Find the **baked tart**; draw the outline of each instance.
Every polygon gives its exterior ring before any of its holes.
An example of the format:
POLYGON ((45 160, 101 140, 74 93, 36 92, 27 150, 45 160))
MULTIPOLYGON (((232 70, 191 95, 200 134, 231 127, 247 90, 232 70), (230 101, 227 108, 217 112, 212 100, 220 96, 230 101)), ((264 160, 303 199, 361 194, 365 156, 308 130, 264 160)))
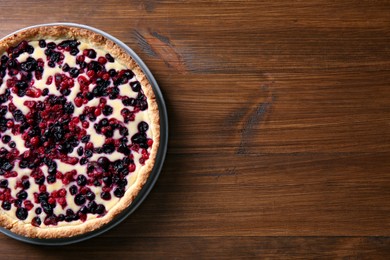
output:
POLYGON ((70 237, 87 233, 103 226, 129 207, 147 180, 154 166, 160 138, 159 110, 151 84, 140 67, 129 54, 112 41, 97 33, 86 29, 68 26, 43 26, 20 31, 0 41, 0 225, 19 235, 27 237, 47 239, 70 237))

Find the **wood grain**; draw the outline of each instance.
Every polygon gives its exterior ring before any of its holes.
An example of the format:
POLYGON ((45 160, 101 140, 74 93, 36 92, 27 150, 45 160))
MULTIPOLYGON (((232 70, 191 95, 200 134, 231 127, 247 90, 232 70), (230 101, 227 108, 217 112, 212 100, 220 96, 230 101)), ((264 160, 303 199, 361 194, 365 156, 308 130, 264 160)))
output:
POLYGON ((15 258, 99 257, 172 258, 242 258, 315 259, 319 258, 386 259, 390 256, 390 4, 385 1, 228 1, 70 1, 0 1, 0 35, 5 35, 23 27, 35 24, 61 21, 82 23, 102 29, 125 42, 143 59, 155 76, 165 97, 169 116, 170 137, 167 158, 161 176, 151 194, 139 209, 117 228, 89 241, 62 248, 41 247, 23 244, 0 235, 2 257, 15 258))
POLYGON ((162 239, 153 237, 143 238, 133 237, 127 238, 119 237, 111 238, 109 243, 102 237, 83 242, 78 246, 68 246, 63 249, 56 247, 46 247, 21 244, 16 241, 9 241, 2 252, 2 256, 8 256, 12 259, 26 258, 27 254, 29 259, 41 259, 43 254, 46 259, 87 259, 94 258, 103 259, 107 258, 152 259, 169 259, 173 257, 180 259, 220 259, 237 258, 246 259, 250 258, 263 259, 293 259, 333 259, 337 258, 354 259, 387 259, 383 256, 389 255, 388 238, 379 237, 264 237, 203 237, 171 237, 162 239))

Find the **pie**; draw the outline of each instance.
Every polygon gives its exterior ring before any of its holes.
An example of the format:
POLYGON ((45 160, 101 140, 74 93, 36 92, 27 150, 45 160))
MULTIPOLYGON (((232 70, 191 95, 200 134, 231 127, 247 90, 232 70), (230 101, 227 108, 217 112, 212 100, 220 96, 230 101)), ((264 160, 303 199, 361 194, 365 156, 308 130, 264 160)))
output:
POLYGON ((151 85, 143 71, 129 54, 112 41, 97 33, 85 29, 67 26, 45 26, 27 29, 0 40, 0 226, 27 237, 48 239, 70 237, 86 233, 99 228, 111 221, 131 204, 149 177, 155 163, 160 137, 158 105, 151 85))

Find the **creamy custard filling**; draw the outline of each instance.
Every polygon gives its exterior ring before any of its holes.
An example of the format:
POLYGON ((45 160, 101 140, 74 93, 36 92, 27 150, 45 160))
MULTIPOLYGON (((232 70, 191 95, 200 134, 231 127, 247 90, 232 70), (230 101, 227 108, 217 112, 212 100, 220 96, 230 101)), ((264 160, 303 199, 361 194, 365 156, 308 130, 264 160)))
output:
POLYGON ((17 220, 47 229, 52 226, 73 225, 103 216, 120 200, 136 180, 138 173, 148 158, 153 144, 153 132, 149 127, 148 102, 135 75, 106 51, 77 40, 41 40, 37 41, 22 42, 1 55, 0 69, 0 200, 2 212, 17 220))

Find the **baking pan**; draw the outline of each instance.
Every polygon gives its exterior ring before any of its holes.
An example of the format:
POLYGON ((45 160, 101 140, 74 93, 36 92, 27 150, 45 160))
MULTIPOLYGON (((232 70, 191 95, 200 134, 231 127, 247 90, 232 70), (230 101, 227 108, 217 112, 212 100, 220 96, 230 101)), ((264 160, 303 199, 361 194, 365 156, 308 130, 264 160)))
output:
POLYGON ((68 238, 50 239, 29 238, 14 233, 7 229, 0 227, 0 232, 10 237, 23 242, 39 245, 46 245, 55 246, 66 245, 83 241, 99 235, 113 228, 124 220, 137 209, 139 205, 143 202, 152 189, 160 174, 165 158, 167 149, 168 137, 168 117, 163 95, 154 77, 145 64, 134 51, 121 41, 107 33, 98 29, 85 25, 73 23, 50 23, 48 24, 44 24, 36 25, 24 28, 12 33, 5 37, 3 39, 11 35, 30 28, 46 26, 54 26, 58 25, 76 27, 86 29, 102 35, 111 40, 117 44, 132 56, 132 57, 138 64, 146 75, 154 91, 159 108, 160 118, 160 145, 158 150, 155 164, 148 180, 138 195, 129 207, 107 224, 100 228, 94 231, 81 235, 68 238))

